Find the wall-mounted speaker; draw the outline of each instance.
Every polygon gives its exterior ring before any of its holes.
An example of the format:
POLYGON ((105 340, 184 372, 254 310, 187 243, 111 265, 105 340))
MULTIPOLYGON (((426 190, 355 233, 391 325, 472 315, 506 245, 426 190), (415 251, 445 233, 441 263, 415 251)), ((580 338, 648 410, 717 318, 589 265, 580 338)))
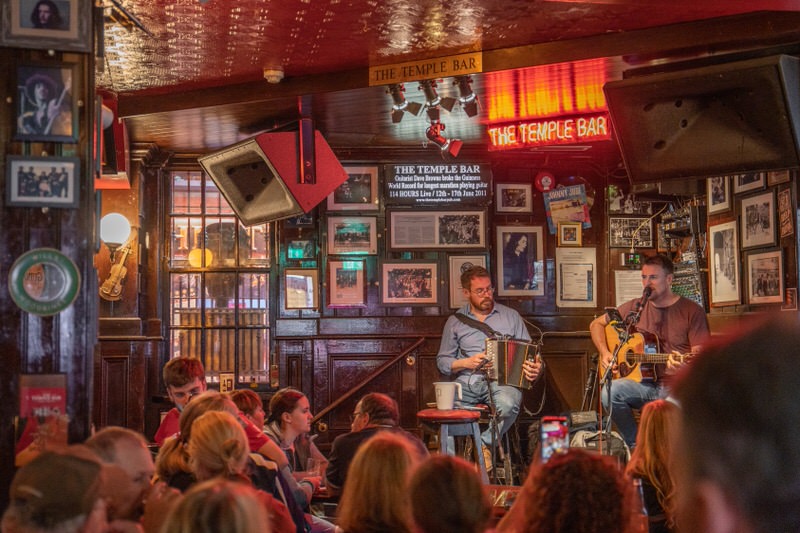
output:
POLYGON ((800 124, 800 71, 797 57, 779 55, 660 73, 630 76, 626 79, 607 83, 604 88, 615 134, 632 182, 660 181, 669 178, 698 177, 723 174, 797 167, 800 162, 798 128, 800 124))
POLYGON ((301 136, 298 132, 265 133, 199 158, 199 162, 215 183, 244 225, 250 226, 306 213, 316 206, 349 177, 320 132, 314 130, 313 158, 307 157, 302 160, 314 162, 311 168, 303 168, 303 178, 301 174, 301 136))

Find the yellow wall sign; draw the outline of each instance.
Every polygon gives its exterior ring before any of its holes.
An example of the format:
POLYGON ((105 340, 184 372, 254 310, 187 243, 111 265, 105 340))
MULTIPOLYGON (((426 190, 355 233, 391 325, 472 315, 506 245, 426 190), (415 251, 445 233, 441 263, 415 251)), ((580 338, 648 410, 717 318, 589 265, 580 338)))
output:
POLYGON ((482 72, 482 51, 432 59, 371 67, 369 71, 369 86, 377 86, 421 80, 464 75, 482 72))

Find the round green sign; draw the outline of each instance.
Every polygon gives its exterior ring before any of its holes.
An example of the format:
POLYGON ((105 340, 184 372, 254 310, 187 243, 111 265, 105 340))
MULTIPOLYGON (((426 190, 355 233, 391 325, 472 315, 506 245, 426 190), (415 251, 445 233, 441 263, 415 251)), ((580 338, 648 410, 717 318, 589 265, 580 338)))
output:
POLYGON ((77 296, 80 285, 80 276, 75 263, 58 250, 50 248, 39 248, 27 252, 18 258, 11 268, 8 285, 12 299, 24 311, 41 316, 49 316, 59 313, 72 304, 77 296))

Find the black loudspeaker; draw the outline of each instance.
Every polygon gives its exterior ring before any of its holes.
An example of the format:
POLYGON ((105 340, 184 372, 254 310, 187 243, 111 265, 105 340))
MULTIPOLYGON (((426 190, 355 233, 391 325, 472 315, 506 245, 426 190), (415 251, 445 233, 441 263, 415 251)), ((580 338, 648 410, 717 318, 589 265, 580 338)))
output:
POLYGON ((607 83, 604 88, 615 134, 632 183, 658 181, 668 178, 699 177, 714 175, 795 167, 800 164, 798 128, 800 124, 800 85, 798 59, 792 56, 780 55, 668 72, 642 75, 607 83))
POLYGON ((244 225, 249 226, 286 218, 308 212, 323 200, 349 177, 324 138, 318 131, 313 131, 313 142, 305 142, 306 146, 312 145, 313 158, 310 154, 301 155, 304 135, 297 132, 264 133, 221 150, 199 158, 199 162, 215 183, 244 225), (301 158, 308 168, 303 168, 307 180, 301 179, 301 158))

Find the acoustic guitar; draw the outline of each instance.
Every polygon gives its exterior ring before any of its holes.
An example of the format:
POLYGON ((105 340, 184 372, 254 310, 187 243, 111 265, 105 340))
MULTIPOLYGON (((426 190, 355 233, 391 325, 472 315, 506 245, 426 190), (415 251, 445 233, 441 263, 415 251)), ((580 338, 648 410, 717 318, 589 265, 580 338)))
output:
MULTIPOLYGON (((613 321, 606 326, 605 331, 607 346, 612 353, 617 352, 616 360, 611 362, 617 367, 613 374, 613 379, 626 378, 639 382, 656 382, 659 378, 659 371, 657 365, 664 365, 671 359, 674 363, 681 364, 691 358, 693 354, 660 353, 660 343, 658 337, 652 334, 643 332, 636 332, 630 335, 627 340, 621 345, 620 332, 613 321)), ((600 362, 600 374, 604 373, 606 367, 600 362)))

